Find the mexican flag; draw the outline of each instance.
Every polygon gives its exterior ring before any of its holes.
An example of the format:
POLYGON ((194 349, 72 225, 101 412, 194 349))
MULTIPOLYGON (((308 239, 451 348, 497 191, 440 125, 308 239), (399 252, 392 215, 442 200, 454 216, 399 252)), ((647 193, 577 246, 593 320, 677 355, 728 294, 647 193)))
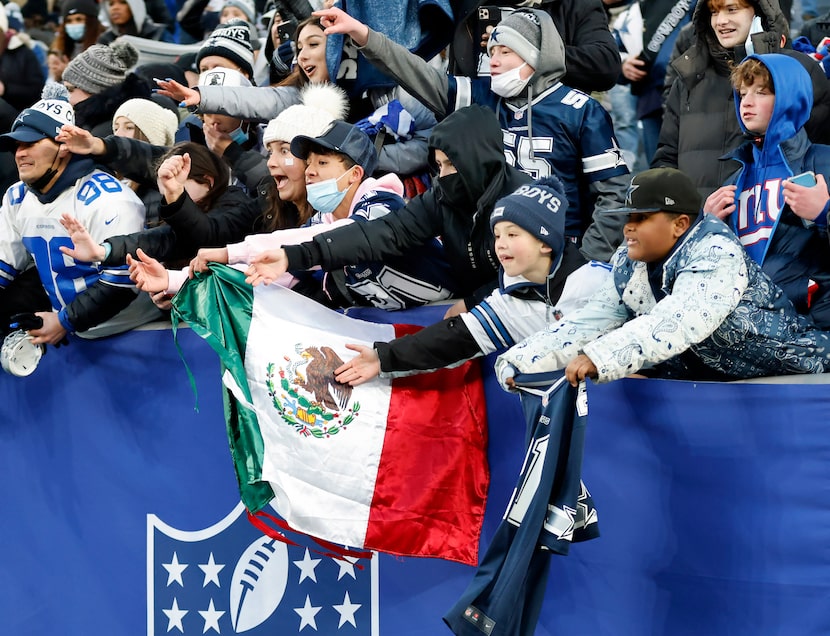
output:
POLYGON ((392 381, 377 379, 353 388, 333 381, 333 370, 354 355, 345 343, 368 344, 389 340, 413 328, 354 320, 278 285, 253 287, 244 282, 244 274, 227 266, 214 266, 210 273, 188 282, 174 298, 174 313, 202 336, 219 355, 223 363, 227 430, 242 498, 250 513, 259 511, 269 503, 293 530, 335 543, 401 555, 437 557, 475 565, 489 479, 486 458, 487 432, 483 389, 478 366, 472 362, 454 369, 392 381))

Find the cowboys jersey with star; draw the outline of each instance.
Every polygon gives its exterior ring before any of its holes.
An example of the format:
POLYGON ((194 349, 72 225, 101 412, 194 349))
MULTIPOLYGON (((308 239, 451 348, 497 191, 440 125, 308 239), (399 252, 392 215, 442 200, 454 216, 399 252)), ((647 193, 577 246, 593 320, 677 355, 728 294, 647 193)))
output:
POLYGON ((536 179, 555 173, 563 183, 569 204, 566 219, 566 236, 579 239, 592 221, 596 197, 591 191, 591 183, 630 173, 614 134, 610 116, 598 101, 586 94, 558 82, 534 97, 530 103, 515 100, 507 101, 492 92, 489 77, 473 78, 450 76, 448 100, 451 109, 459 109, 475 103, 488 107, 497 113, 503 132, 505 154, 509 163, 536 179))

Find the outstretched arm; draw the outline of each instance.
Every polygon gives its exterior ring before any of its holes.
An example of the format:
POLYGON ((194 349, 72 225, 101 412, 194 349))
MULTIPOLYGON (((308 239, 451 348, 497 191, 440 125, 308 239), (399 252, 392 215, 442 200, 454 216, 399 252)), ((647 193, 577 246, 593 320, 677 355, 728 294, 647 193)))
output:
POLYGON ((89 263, 103 261, 106 256, 106 249, 101 245, 95 242, 84 225, 74 217, 66 213, 62 213, 60 221, 61 225, 67 230, 73 243, 74 247, 70 248, 62 246, 59 248, 61 252, 77 261, 89 263))
POLYGON ((313 13, 319 16, 327 34, 348 34, 368 60, 381 71, 391 76, 408 92, 441 117, 447 115, 449 81, 447 75, 407 49, 384 35, 370 29, 339 9, 330 9, 313 13))
POLYGON ((380 363, 377 351, 374 348, 362 345, 350 344, 346 344, 346 348, 358 352, 357 356, 336 369, 334 372, 336 381, 342 383, 356 386, 372 379, 378 376, 380 372, 380 363))
POLYGON ((169 286, 169 276, 168 272, 162 264, 157 260, 149 256, 139 247, 136 252, 136 259, 128 254, 126 260, 129 267, 130 277, 136 284, 136 287, 141 290, 152 294, 166 291, 169 286))

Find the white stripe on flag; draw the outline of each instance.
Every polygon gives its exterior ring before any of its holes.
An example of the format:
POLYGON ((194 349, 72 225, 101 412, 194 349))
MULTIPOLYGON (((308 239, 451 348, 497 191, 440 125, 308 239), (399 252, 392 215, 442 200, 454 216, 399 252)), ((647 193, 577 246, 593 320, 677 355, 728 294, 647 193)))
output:
POLYGON ((321 366, 327 346, 344 362, 356 354, 345 348, 345 343, 371 344, 378 340, 391 340, 394 336, 394 327, 359 321, 334 313, 315 302, 277 286, 255 288, 253 312, 246 350, 246 373, 264 444, 263 479, 270 482, 275 494, 275 506, 290 525, 297 530, 346 545, 363 545, 384 441, 391 389, 390 381, 377 379, 353 389, 345 408, 326 408, 327 413, 339 412, 339 419, 330 420, 328 428, 318 419, 307 425, 308 412, 302 409, 302 399, 321 402, 332 393, 318 384, 316 393, 312 393, 314 376, 311 365, 321 366), (286 422, 275 407, 271 389, 294 423, 286 422), (280 371, 288 382, 289 392, 281 386, 280 371))

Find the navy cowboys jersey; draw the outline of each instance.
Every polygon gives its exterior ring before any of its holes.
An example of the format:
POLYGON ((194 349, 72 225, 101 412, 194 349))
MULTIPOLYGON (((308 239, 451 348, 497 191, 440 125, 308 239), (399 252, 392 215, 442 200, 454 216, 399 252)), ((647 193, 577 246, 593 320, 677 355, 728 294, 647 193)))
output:
POLYGON ((569 203, 566 220, 566 237, 579 238, 591 223, 594 209, 594 198, 589 190, 590 183, 629 173, 614 133, 610 117, 600 103, 584 93, 558 82, 532 99, 532 113, 526 103, 519 107, 511 105, 490 90, 490 77, 473 78, 449 76, 448 109, 456 110, 475 103, 488 107, 498 114, 504 138, 504 148, 508 163, 537 179, 554 174, 563 182, 569 203), (529 121, 532 132, 532 143, 528 135, 529 121))
MULTIPOLYGON (((443 246, 438 238, 433 238, 429 243, 418 247, 401 256, 389 257, 382 262, 364 262, 343 267, 343 283, 356 303, 388 310, 398 310, 452 298, 456 289, 453 273, 444 256, 443 246)), ((369 222, 405 206, 404 200, 396 194, 377 188, 365 192, 352 211, 350 218, 358 223, 369 222)), ((332 282, 326 279, 333 274, 329 273, 324 276, 324 286, 328 291, 332 282)), ((337 273, 334 280, 340 279, 337 273)))
POLYGON ((468 636, 530 636, 534 634, 545 592, 551 553, 567 554, 571 542, 591 539, 598 536, 596 512, 591 497, 580 478, 587 416, 587 403, 584 381, 577 390, 569 385, 562 370, 550 373, 516 376, 515 381, 521 388, 522 406, 528 428, 528 441, 525 459, 517 484, 502 520, 473 579, 460 599, 443 618, 454 634, 468 636), (546 390, 535 390, 532 386, 544 386, 546 390))

